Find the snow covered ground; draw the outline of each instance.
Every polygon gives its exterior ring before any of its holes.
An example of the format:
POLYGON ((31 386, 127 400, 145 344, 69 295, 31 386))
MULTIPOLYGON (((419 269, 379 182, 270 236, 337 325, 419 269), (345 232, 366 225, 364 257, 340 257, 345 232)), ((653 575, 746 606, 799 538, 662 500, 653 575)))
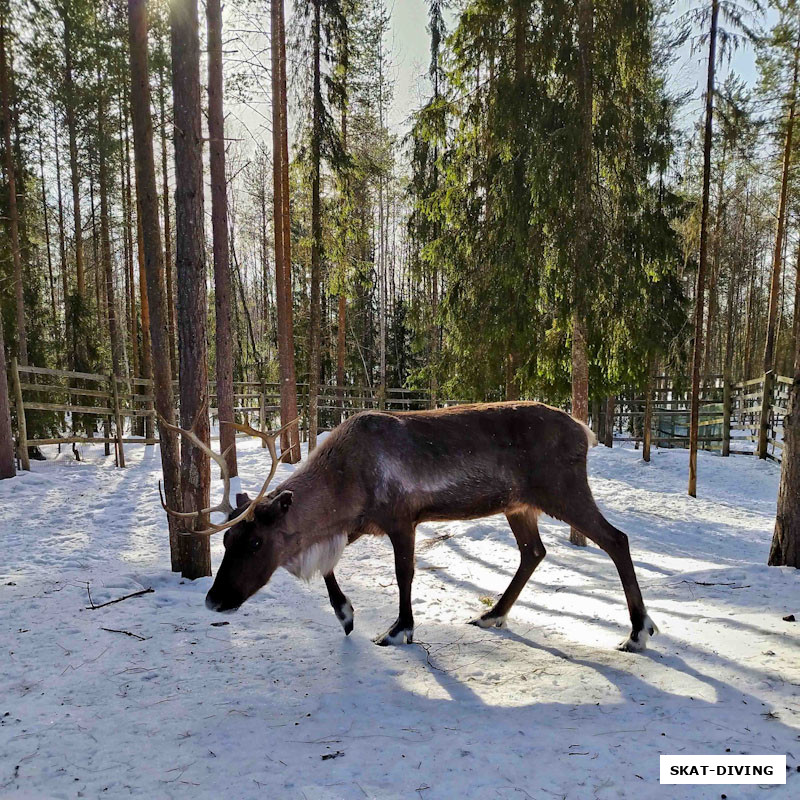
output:
MULTIPOLYGON (((415 586, 416 644, 380 649, 369 640, 396 618, 396 593, 389 542, 364 538, 346 551, 336 574, 356 608, 355 631, 346 639, 328 604, 321 579, 305 585, 282 571, 235 616, 214 615, 202 603, 211 579, 187 583, 169 571, 166 525, 157 496, 158 448, 129 447, 129 467, 121 471, 94 449, 80 465, 67 458, 34 464, 34 471, 0 485, 0 797, 207 797, 333 800, 356 798, 697 798, 800 797, 800 625, 781 618, 800 611, 800 572, 765 567, 774 517, 779 467, 750 458, 699 454, 699 500, 686 497, 687 452, 658 450, 648 466, 632 448, 595 448, 590 455, 591 482, 599 504, 613 523, 628 533, 645 599, 661 631, 644 656, 617 652, 613 647, 630 631, 623 596, 612 562, 596 548, 570 547, 564 525, 541 520, 548 555, 512 610, 507 631, 464 625, 504 589, 517 565, 517 550, 504 518, 420 526, 415 586), (658 786, 659 754, 787 754, 787 786, 658 786), (87 587, 95 604, 150 586, 155 592, 90 611, 87 587)), ((255 441, 242 441, 239 461, 245 487, 255 486, 268 458, 255 441)), ((212 546, 215 568, 223 553, 219 536, 212 546)))

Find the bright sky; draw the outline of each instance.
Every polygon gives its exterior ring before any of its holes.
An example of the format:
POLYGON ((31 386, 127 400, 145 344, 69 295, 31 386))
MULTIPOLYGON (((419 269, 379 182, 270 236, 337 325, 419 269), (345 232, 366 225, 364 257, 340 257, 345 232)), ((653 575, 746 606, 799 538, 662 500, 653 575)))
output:
POLYGON ((391 125, 405 132, 407 127, 405 121, 413 110, 422 105, 427 84, 423 77, 427 75, 430 41, 427 29, 427 3, 423 0, 395 0, 392 7, 392 39, 390 51, 393 55, 393 64, 396 81, 394 98, 390 116, 391 125))

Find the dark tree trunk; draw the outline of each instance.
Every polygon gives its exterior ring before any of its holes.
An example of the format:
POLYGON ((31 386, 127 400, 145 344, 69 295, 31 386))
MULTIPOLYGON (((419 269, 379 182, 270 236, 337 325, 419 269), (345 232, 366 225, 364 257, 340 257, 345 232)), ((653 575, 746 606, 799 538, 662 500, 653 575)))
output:
MULTIPOLYGON (((171 366, 167 353, 169 346, 166 306, 163 278, 163 254, 161 249, 153 145, 147 53, 147 33, 146 0, 128 0, 132 111, 138 200, 141 209, 147 294, 150 302, 150 326, 153 349, 157 356, 154 363, 154 393, 156 409, 168 423, 175 424, 175 412, 171 366)), ((167 505, 172 508, 181 509, 180 465, 177 435, 172 431, 159 426, 160 449, 167 505)), ((173 571, 181 570, 178 528, 174 520, 169 519, 171 563, 173 571)))
POLYGON ((168 321, 169 345, 169 355, 172 373, 177 376, 176 337, 172 257, 172 242, 170 216, 170 199, 168 175, 168 160, 166 106, 166 85, 163 69, 159 69, 159 91, 161 150, 162 198, 164 221, 164 264, 166 280, 166 294, 168 321))
POLYGON ((607 398, 606 405, 606 410, 604 432, 604 445, 609 448, 613 447, 614 420, 615 414, 615 396, 612 395, 607 398))
POLYGON ((66 238, 64 216, 64 209, 61 178, 59 141, 58 136, 57 108, 54 103, 53 110, 54 152, 55 160, 58 207, 59 241, 59 248, 61 279, 64 310, 64 328, 63 332, 64 338, 59 350, 63 357, 59 362, 63 368, 67 365, 67 344, 70 339, 69 321, 66 312, 66 303, 69 292, 68 279, 68 271, 66 251, 66 238))
MULTIPOLYGON (((137 246, 139 277, 139 285, 141 320, 141 355, 142 377, 148 380, 153 380, 153 354, 151 340, 151 329, 147 283, 147 271, 144 248, 144 240, 142 224, 142 212, 140 204, 138 182, 136 186, 137 199, 136 203, 137 215, 137 246)), ((143 434, 146 439, 152 439, 154 435, 153 417, 148 415, 143 418, 143 434)), ((152 410, 152 404, 149 404, 147 410, 152 410)))
POLYGON ((130 370, 132 378, 140 376, 139 365, 138 318, 136 306, 136 298, 133 263, 133 238, 132 231, 133 203, 131 186, 130 163, 130 149, 127 123, 128 111, 127 92, 126 99, 120 110, 120 127, 121 137, 124 141, 124 157, 121 162, 122 197, 125 250, 126 256, 126 302, 128 313, 128 331, 130 342, 130 370))
POLYGON ((64 76, 65 104, 69 143, 69 153, 73 206, 73 220, 75 243, 75 264, 77 293, 83 300, 85 297, 85 279, 84 256, 82 237, 82 222, 80 200, 80 182, 78 158, 76 108, 76 91, 73 78, 73 56, 72 27, 69 8, 62 6, 62 17, 64 28, 63 36, 65 72, 64 76))
POLYGON ((123 376, 124 356, 117 317, 110 233, 108 146, 106 126, 106 97, 103 85, 98 81, 98 145, 100 208, 100 230, 102 258, 105 279, 107 316, 112 358, 112 369, 115 376, 123 376))
POLYGON ((787 125, 784 146, 781 184, 771 276, 767 326, 763 365, 764 374, 775 368, 775 347, 783 249, 785 230, 793 134, 798 76, 798 57, 800 53, 800 41, 795 48, 792 86, 787 115, 787 125))
POLYGON ((58 352, 58 321, 54 274, 52 257, 49 215, 49 210, 47 201, 44 166, 43 145, 43 134, 40 114, 37 114, 37 127, 41 190, 42 210, 45 235, 45 245, 48 269, 48 279, 50 292, 52 336, 56 352, 58 352))
POLYGON ((700 383, 703 354, 703 337, 704 303, 707 265, 708 243, 709 192, 710 186, 712 137, 713 133, 713 104, 719 0, 712 0, 712 10, 709 46, 705 117, 703 181, 699 261, 696 286, 691 396, 690 425, 690 449, 688 495, 696 497, 697 477, 697 450, 698 446, 700 383))
POLYGON ((5 347, 2 321, 0 321, 0 480, 16 476, 16 470, 14 448, 14 440, 11 423, 7 377, 5 347))
MULTIPOLYGON (((273 110, 273 171, 275 262, 278 322, 278 336, 281 390, 281 422, 285 426, 297 418, 297 393, 294 356, 293 319, 291 281, 291 260, 287 115, 285 38, 282 0, 271 0, 271 39, 273 110)), ((284 460, 294 464, 300 459, 299 426, 294 425, 281 435, 281 449, 290 453, 284 460)))
POLYGON ((220 444, 221 451, 225 453, 230 475, 238 475, 235 439, 235 430, 224 422, 234 422, 233 357, 233 334, 231 324, 231 307, 232 301, 225 162, 222 53, 222 18, 220 0, 207 0, 208 60, 208 117, 210 160, 216 324, 216 382, 220 444))
MULTIPOLYGON (((207 300, 205 277, 204 243, 203 178, 198 23, 197 0, 173 0, 170 5, 171 45, 173 84, 175 172, 176 258, 178 293, 177 320, 179 342, 180 402, 181 427, 190 428, 196 422, 195 432, 202 441, 209 443, 206 326, 207 300)), ((196 511, 209 506, 210 471, 208 456, 184 439, 181 450, 181 475, 182 507, 184 511, 196 511)), ((181 567, 183 575, 191 579, 211 574, 209 537, 182 537, 181 567)))
POLYGON ((323 114, 320 69, 320 49, 321 43, 320 0, 314 0, 312 29, 313 71, 312 128, 311 149, 312 191, 311 214, 311 266, 309 348, 309 399, 308 403, 309 429, 309 453, 316 445, 318 422, 318 398, 320 371, 321 261, 322 237, 320 193, 320 159, 321 119, 323 114))
POLYGON ((775 527, 768 562, 771 566, 792 566, 800 569, 800 340, 795 340, 794 367, 794 379, 790 390, 787 415, 783 418, 784 440, 782 454, 781 470, 775 527))
MULTIPOLYGON (((577 9, 578 33, 578 62, 577 79, 578 111, 580 128, 577 157, 578 165, 575 190, 575 207, 578 213, 572 269, 573 290, 572 294, 573 310, 572 353, 572 415, 581 422, 588 423, 588 400, 589 396, 585 309, 582 274, 591 267, 592 187, 593 174, 592 147, 594 14, 593 0, 579 0, 577 9)), ((579 546, 586 546, 586 537, 574 527, 570 529, 570 542, 579 546)))
POLYGON ((10 70, 6 50, 6 38, 7 32, 6 7, 4 3, 0 3, 0 110, 2 117, 6 179, 8 187, 8 225, 13 267, 18 361, 23 365, 28 365, 27 332, 23 292, 22 255, 20 250, 19 223, 14 155, 11 142, 11 129, 10 70))

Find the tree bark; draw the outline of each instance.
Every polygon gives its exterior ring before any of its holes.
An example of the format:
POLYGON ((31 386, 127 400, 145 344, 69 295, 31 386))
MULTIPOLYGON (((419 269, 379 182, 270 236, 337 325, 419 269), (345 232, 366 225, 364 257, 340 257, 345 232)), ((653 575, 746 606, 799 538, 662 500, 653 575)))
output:
MULTIPOLYGON (((572 415, 581 422, 588 423, 588 360, 586 336, 585 306, 582 275, 591 265, 592 195, 593 167, 592 154, 593 90, 594 6, 592 0, 579 0, 577 9, 578 33, 578 63, 577 78, 578 110, 580 130, 576 157, 578 162, 575 191, 575 206, 577 213, 574 248, 572 301, 573 307, 572 365, 572 415)), ((570 529, 570 542, 579 546, 586 546, 586 537, 574 528, 570 529)))
POLYGON ((167 126, 166 113, 166 83, 162 68, 159 68, 159 93, 161 150, 162 196, 164 222, 164 268, 166 280, 166 294, 168 321, 169 343, 169 353, 172 375, 178 374, 176 351, 176 336, 172 257, 172 242, 170 216, 170 198, 168 172, 167 126))
POLYGON ((712 0, 712 11, 709 38, 709 52, 706 96, 701 224, 699 261, 697 274, 695 308, 690 417, 690 441, 688 494, 696 498, 697 486, 697 450, 698 446, 700 383, 703 354, 703 331, 705 283, 707 266, 709 199, 713 126, 713 100, 715 73, 717 30, 719 11, 719 0, 712 0))
MULTIPOLYGON (((273 108, 273 174, 275 259, 278 324, 278 338, 281 375, 281 422, 284 426, 297 419, 297 394, 294 352, 291 276, 290 201, 287 116, 285 32, 282 0, 271 0, 271 40, 273 108)), ((281 451, 288 451, 288 456, 283 460, 293 464, 300 460, 299 425, 293 425, 281 435, 281 451)))
POLYGON ((56 295, 51 246, 51 238, 49 216, 49 210, 47 200, 44 166, 43 145, 43 134, 41 122, 41 111, 38 112, 37 117, 38 148, 39 156, 42 210, 45 235, 45 243, 48 271, 48 279, 50 292, 52 336, 56 353, 59 349, 58 340, 58 323, 56 295))
MULTIPOLYGON (((137 183, 136 187, 137 199, 136 203, 137 217, 137 251, 138 257, 142 344, 141 355, 142 377, 148 380, 153 380, 153 355, 151 339, 151 328, 148 293, 147 288, 147 271, 144 248, 144 240, 142 224, 142 211, 139 198, 139 189, 137 183)), ((146 439, 152 439, 154 434, 154 424, 152 416, 144 416, 143 434, 146 439)), ((148 403, 147 410, 152 410, 152 405, 148 403)))
POLYGON ((318 398, 320 371, 321 260, 322 234, 320 193, 321 145, 321 118, 323 113, 320 68, 321 25, 320 16, 320 0, 314 0, 313 7, 312 40, 313 82, 311 151, 312 189, 311 212, 311 268, 309 338, 309 400, 308 405, 309 427, 309 453, 316 447, 318 420, 318 398))
POLYGON ((614 420, 615 412, 615 396, 612 395, 607 398, 606 405, 606 411, 604 433, 604 445, 609 448, 613 447, 614 420))
POLYGON ((0 320, 0 479, 13 478, 16 474, 16 468, 14 450, 14 439, 11 425, 10 408, 3 327, 0 320))
POLYGON ((130 169, 130 149, 127 122, 129 106, 126 95, 126 102, 120 106, 120 128, 121 138, 124 142, 124 157, 121 161, 121 177, 124 235, 126 260, 126 302, 128 313, 128 333, 130 341, 130 368, 131 378, 140 376, 139 366, 138 317, 136 306, 136 298, 133 263, 133 237, 132 230, 133 206, 130 169))
POLYGON ((800 41, 795 45, 792 85, 787 114, 787 123, 783 155, 781 187, 776 228, 776 236, 773 254, 767 326, 763 365, 763 370, 766 374, 775 368, 775 346, 783 247, 785 230, 790 168, 798 75, 798 57, 800 53, 800 41))
POLYGON ((64 76, 65 104, 69 143, 69 153, 73 206, 73 219, 75 243, 76 290, 81 299, 85 299, 85 279, 84 256, 82 236, 82 221, 80 201, 80 182, 78 158, 76 111, 76 92, 73 76, 73 56, 72 25, 67 7, 62 7, 61 11, 64 29, 63 34, 65 72, 64 76))
POLYGON ((104 86, 98 80, 98 162, 100 201, 100 228, 101 248, 106 290, 107 322, 111 347, 113 375, 123 376, 124 355, 118 326, 110 233, 108 150, 106 123, 106 98, 104 86))
MULTIPOLYGON (((579 314, 576 310, 573 315, 572 364, 572 416, 577 420, 584 423, 588 423, 588 362, 585 329, 579 314)), ((579 546, 586 546, 587 542, 585 536, 575 528, 570 528, 570 543, 579 546)))
MULTIPOLYGON (((132 114, 138 201, 142 212, 141 224, 143 232, 145 270, 150 312, 150 327, 153 349, 157 356, 154 363, 154 395, 157 412, 170 424, 175 424, 175 410, 170 359, 166 355, 170 346, 163 278, 164 269, 158 213, 158 198, 156 188, 147 52, 147 33, 146 0, 128 0, 132 114)), ((181 509, 180 461, 177 434, 159 425, 160 450, 167 505, 175 509, 181 509)), ((177 523, 169 518, 171 564, 173 572, 181 569, 181 553, 177 523)))
POLYGON ((67 366, 67 344, 70 340, 69 321, 66 312, 66 304, 69 291, 68 282, 68 269, 66 251, 66 239, 60 163, 60 155, 58 131, 57 107, 54 102, 53 111, 54 151, 55 161, 58 208, 59 242, 59 248, 61 279, 64 311, 64 339, 58 350, 63 357, 59 362, 62 366, 67 366))
POLYGON ((210 161, 214 273, 215 285, 216 335, 216 382, 220 445, 221 452, 225 453, 230 476, 238 475, 234 427, 224 422, 234 423, 233 356, 233 333, 231 325, 231 307, 232 301, 228 221, 223 102, 222 37, 222 17, 220 0, 207 0, 208 62, 208 117, 210 161))
MULTIPOLYGON (((209 443, 206 328, 207 300, 205 282, 203 184, 198 19, 197 0, 171 0, 170 11, 174 122, 176 240, 176 258, 178 289, 177 323, 179 340, 180 410, 181 427, 190 428, 196 421, 195 432, 203 442, 209 443)), ((209 505, 210 471, 208 456, 184 439, 181 450, 181 478, 182 506, 184 511, 197 511, 209 505)), ((192 579, 211 574, 209 537, 186 536, 181 539, 181 566, 183 576, 192 579)))
POLYGON ((5 3, 0 1, 0 111, 2 115, 3 138, 4 142, 6 179, 8 186, 8 201, 9 231, 13 268, 16 317, 17 348, 19 364, 28 365, 27 333, 23 289, 22 260, 19 235, 19 219, 14 158, 11 140, 11 131, 10 68, 6 52, 7 12, 5 3))

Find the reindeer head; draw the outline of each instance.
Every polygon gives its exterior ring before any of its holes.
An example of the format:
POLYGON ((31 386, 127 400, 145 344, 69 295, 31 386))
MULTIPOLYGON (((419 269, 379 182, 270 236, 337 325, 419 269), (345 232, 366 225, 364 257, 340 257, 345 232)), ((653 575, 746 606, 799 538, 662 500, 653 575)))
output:
POLYGON ((252 518, 244 518, 225 531, 223 540, 225 552, 213 585, 206 597, 206 606, 211 610, 221 612, 235 611, 238 607, 269 581, 275 570, 285 562, 287 556, 288 534, 286 515, 292 503, 292 491, 279 491, 256 504, 245 494, 237 495, 237 509, 231 513, 231 518, 238 516, 247 508, 253 508, 252 518))
MULTIPOLYGON (((267 489, 274 476, 283 454, 277 457, 276 442, 281 433, 288 425, 275 432, 264 433, 246 425, 230 423, 235 429, 264 440, 270 453, 272 461, 271 469, 258 494, 252 499, 246 494, 237 494, 237 508, 233 509, 229 503, 230 479, 225 453, 217 454, 196 435, 195 430, 198 420, 187 430, 169 423, 159 415, 161 425, 184 436, 193 444, 209 455, 219 466, 223 482, 223 498, 219 504, 196 512, 181 512, 167 507, 162 494, 161 498, 162 506, 169 515, 184 520, 189 529, 181 532, 186 535, 207 536, 224 531, 225 554, 214 582, 206 597, 206 606, 213 611, 232 612, 269 581, 274 571, 292 555, 288 551, 286 516, 292 502, 292 491, 277 491, 267 496, 267 489), (207 527, 201 530, 191 530, 192 525, 208 518, 212 512, 227 512, 228 520, 221 524, 207 523, 207 527)), ((205 405, 197 415, 205 413, 205 405)))

